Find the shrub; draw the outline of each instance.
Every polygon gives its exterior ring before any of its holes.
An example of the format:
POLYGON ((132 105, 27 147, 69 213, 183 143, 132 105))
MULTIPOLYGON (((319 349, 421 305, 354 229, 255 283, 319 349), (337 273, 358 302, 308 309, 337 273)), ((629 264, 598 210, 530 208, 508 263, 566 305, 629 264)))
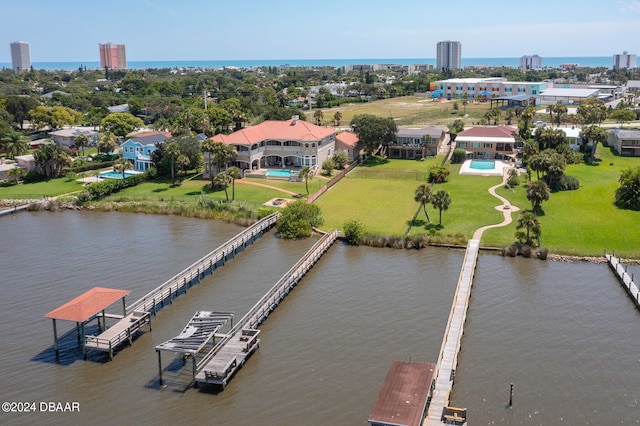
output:
POLYGON ((442 183, 447 181, 447 177, 450 173, 449 169, 439 166, 432 166, 429 171, 429 175, 428 182, 442 183))
POLYGON ((546 260, 548 256, 548 249, 544 248, 541 248, 537 250, 537 257, 542 260, 546 260))
POLYGON ((7 187, 12 186, 17 184, 18 183, 14 180, 0 180, 0 187, 7 187))
POLYGON ((331 173, 336 167, 335 162, 331 159, 329 158, 323 162, 322 167, 323 170, 327 176, 331 175, 331 173))
POLYGON ((343 229, 344 235, 348 243, 352 245, 359 245, 361 242, 365 232, 364 225, 360 221, 354 220, 349 220, 344 223, 343 229))
POLYGON ((33 171, 30 171, 25 175, 23 179, 24 183, 34 183, 43 181, 47 179, 46 176, 40 174, 32 170, 33 171))
POLYGON ((580 186, 579 180, 573 176, 563 175, 560 179, 554 182, 555 188, 551 188, 552 190, 557 191, 561 191, 574 190, 579 188, 580 186))
POLYGON ((282 216, 277 220, 276 227, 280 237, 289 239, 309 237, 313 231, 313 227, 321 226, 324 222, 322 217, 320 208, 314 204, 307 204, 304 200, 300 200, 287 205, 282 211, 282 216))
POLYGON ((458 164, 463 162, 466 158, 466 150, 462 148, 455 148, 453 152, 451 159, 452 164, 458 164))
POLYGON ((348 163, 348 158, 346 154, 342 151, 336 151, 332 157, 332 159, 335 163, 335 167, 340 170, 344 169, 346 164, 348 163))

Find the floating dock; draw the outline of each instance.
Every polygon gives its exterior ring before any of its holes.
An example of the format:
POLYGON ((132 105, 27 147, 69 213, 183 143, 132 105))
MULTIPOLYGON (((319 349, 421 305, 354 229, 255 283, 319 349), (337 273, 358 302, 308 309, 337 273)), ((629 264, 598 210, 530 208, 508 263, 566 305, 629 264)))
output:
POLYGON ((247 313, 215 347, 198 363, 195 378, 196 386, 216 385, 224 387, 252 353, 259 347, 258 330, 257 328, 289 293, 324 253, 328 250, 338 237, 338 231, 332 231, 324 235, 247 313))

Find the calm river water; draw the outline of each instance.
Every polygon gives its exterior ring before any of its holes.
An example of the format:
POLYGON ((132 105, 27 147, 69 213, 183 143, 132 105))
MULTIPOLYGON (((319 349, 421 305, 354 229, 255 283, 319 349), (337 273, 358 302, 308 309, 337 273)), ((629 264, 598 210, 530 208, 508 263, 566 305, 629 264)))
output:
MULTIPOLYGON (((463 252, 439 249, 405 251, 334 245, 262 326, 262 344, 222 394, 212 394, 190 389, 179 393, 174 385, 158 390, 156 345, 178 334, 196 310, 232 310, 239 319, 296 261, 314 241, 280 241, 270 232, 239 256, 159 312, 152 329, 116 355, 111 363, 99 354, 84 362, 73 345, 64 349, 60 363, 55 363, 51 321, 43 318, 46 313, 94 286, 132 289, 131 302, 240 231, 238 227, 219 222, 161 216, 66 211, 55 213, 22 213, 0 218, 2 296, 0 300, 0 400, 19 402, 79 402, 80 413, 0 413, 0 424, 169 424, 364 425, 391 362, 396 359, 436 362, 463 256, 463 252)), ((640 416, 640 341, 637 333, 640 315, 605 265, 566 264, 483 255, 480 259, 451 403, 469 408, 470 424, 636 424, 640 416), (507 411, 509 382, 515 384, 514 407, 507 411)), ((163 367, 174 366, 168 353, 163 356, 163 367)), ((74 324, 60 324, 66 331, 74 324)))

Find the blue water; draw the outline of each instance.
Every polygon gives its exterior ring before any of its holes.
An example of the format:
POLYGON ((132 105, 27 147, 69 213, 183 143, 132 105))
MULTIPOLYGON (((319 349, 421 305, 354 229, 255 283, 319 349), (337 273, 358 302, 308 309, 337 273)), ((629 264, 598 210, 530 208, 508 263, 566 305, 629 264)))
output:
MULTIPOLYGON (((102 178, 115 179, 122 179, 122 173, 120 172, 116 172, 112 171, 110 172, 106 172, 100 173, 100 177, 102 178)), ((124 174, 125 178, 130 177, 134 175, 133 173, 125 172, 124 174)))
POLYGON ((266 175, 270 177, 287 177, 287 178, 291 176, 291 171, 289 170, 285 170, 269 169, 266 171, 266 175))
POLYGON ((495 167, 495 161, 493 160, 472 160, 469 166, 471 169, 480 170, 493 170, 495 167))
MULTIPOLYGON (((400 65, 429 64, 435 65, 435 58, 349 58, 345 59, 266 59, 244 60, 202 60, 180 61, 128 61, 128 68, 133 69, 164 68, 219 68, 228 67, 249 68, 265 66, 319 67, 323 66, 336 67, 357 64, 396 64, 400 65)), ((602 57, 542 57, 542 66, 556 68, 565 63, 576 63, 584 67, 612 67, 612 56, 602 57)), ((33 62, 33 68, 40 70, 76 70, 81 66, 85 66, 89 69, 98 68, 101 64, 97 61, 71 61, 69 62, 33 62)), ((519 57, 513 58, 462 58, 462 66, 474 65, 503 66, 515 68, 519 67, 519 57)), ((11 63, 5 62, 0 62, 0 68, 11 68, 11 63)))

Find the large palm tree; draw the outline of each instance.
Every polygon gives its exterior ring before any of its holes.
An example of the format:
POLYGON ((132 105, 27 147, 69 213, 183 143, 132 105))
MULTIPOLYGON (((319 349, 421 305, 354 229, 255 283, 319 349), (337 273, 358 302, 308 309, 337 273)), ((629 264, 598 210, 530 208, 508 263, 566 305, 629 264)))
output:
POLYGON ((313 176, 313 174, 310 168, 311 167, 306 166, 302 168, 301 168, 299 172, 299 178, 305 181, 306 193, 309 194, 308 183, 309 180, 312 180, 313 176))
POLYGON ((235 180, 241 178, 242 176, 241 172, 239 168, 235 166, 232 166, 227 169, 227 173, 231 179, 232 191, 232 197, 231 201, 235 201, 235 180))
POLYGON ((175 186, 175 166, 176 160, 180 155, 180 150, 178 144, 172 141, 166 144, 165 148, 165 152, 170 158, 171 166, 171 170, 172 186, 175 186))
POLYGON ((88 145, 89 141, 88 135, 84 134, 80 134, 82 135, 79 135, 74 138, 74 142, 76 146, 81 148, 81 154, 84 158, 84 147, 88 145))
POLYGON ((315 112, 314 110, 313 116, 315 120, 317 125, 320 126, 324 117, 324 115, 322 111, 318 109, 315 112))
POLYGON ((48 178, 57 177, 61 172, 63 168, 68 166, 72 163, 71 159, 64 149, 53 143, 42 146, 34 152, 34 158, 37 168, 48 178))
POLYGON ((550 190, 546 183, 542 180, 538 180, 534 182, 530 182, 527 184, 526 195, 527 199, 532 203, 532 210, 535 217, 540 209, 540 207, 543 201, 547 201, 550 197, 550 190))
POLYGON ((214 179, 214 183, 216 187, 221 187, 224 189, 226 198, 226 202, 229 203, 228 188, 229 184, 232 182, 232 178, 225 172, 221 172, 217 174, 216 175, 214 179))
POLYGON ((29 144, 26 138, 19 132, 12 131, 2 136, 2 144, 4 151, 8 158, 13 158, 16 156, 23 155, 27 153, 29 149, 29 144))
POLYGON ((421 184, 416 188, 415 193, 414 200, 420 203, 423 210, 426 216, 428 223, 430 220, 426 207, 432 200, 433 195, 432 193, 432 189, 430 184, 421 184))
POLYGON ((519 216, 516 228, 518 231, 516 235, 521 242, 528 245, 532 245, 534 237, 538 240, 538 245, 541 231, 541 226, 538 220, 532 212, 526 211, 519 216))
POLYGON ((340 126, 340 121, 341 123, 342 117, 343 117, 341 112, 340 111, 336 111, 334 114, 333 119, 334 117, 334 122, 336 126, 340 126))
POLYGON ((9 177, 14 179, 17 184, 19 179, 19 178, 25 174, 25 170, 20 167, 15 167, 7 171, 8 178, 9 177))
POLYGON ((109 132, 104 132, 101 136, 100 140, 98 144, 98 151, 102 153, 107 154, 113 152, 115 148, 116 141, 116 137, 113 133, 109 132))
POLYGON ((443 190, 439 190, 433 194, 432 197, 431 203, 433 207, 439 210, 439 225, 443 224, 442 223, 442 211, 447 210, 452 201, 449 193, 443 190))
POLYGON ((123 157, 122 157, 116 161, 114 165, 115 170, 122 173, 122 177, 124 180, 125 176, 125 171, 131 167, 131 161, 123 157))

